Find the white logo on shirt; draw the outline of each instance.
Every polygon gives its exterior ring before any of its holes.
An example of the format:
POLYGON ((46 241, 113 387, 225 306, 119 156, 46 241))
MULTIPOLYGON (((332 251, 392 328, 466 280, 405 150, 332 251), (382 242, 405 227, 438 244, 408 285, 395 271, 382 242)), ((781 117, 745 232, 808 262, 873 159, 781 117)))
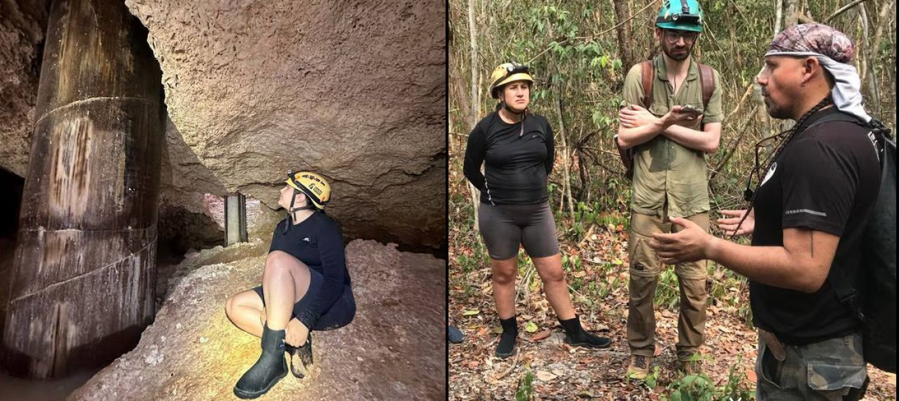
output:
POLYGON ((310 239, 307 237, 306 237, 301 240, 305 242, 310 242, 310 239))
POLYGON ((774 162, 764 178, 760 186, 764 185, 774 174, 775 171, 777 167, 777 162, 774 162))

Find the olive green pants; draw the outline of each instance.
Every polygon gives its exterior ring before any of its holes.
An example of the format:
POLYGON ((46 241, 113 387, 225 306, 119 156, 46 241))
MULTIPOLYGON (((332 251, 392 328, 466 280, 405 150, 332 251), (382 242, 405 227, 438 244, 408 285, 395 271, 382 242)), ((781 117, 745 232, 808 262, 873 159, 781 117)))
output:
MULTIPOLYGON (((630 270, 629 291, 629 313, 627 321, 627 336, 632 355, 650 356, 654 355, 656 322, 653 303, 659 276, 663 268, 654 250, 648 246, 653 233, 680 231, 681 227, 667 222, 663 222, 662 218, 633 212, 629 245, 630 270)), ((679 282, 680 308, 678 323, 678 341, 676 345, 676 354, 680 361, 687 361, 694 353, 698 353, 703 342, 706 319, 706 305, 708 297, 706 287, 708 275, 706 260, 694 262, 677 264, 674 270, 679 282)), ((700 213, 686 218, 708 231, 709 227, 709 213, 700 213)))

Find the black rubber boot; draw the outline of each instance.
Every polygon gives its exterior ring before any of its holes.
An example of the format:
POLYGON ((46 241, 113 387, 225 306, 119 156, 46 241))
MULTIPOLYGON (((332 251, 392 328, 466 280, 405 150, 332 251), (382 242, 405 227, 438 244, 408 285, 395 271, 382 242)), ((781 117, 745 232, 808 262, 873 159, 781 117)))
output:
POLYGON ((516 317, 514 316, 508 319, 501 319, 500 321, 503 332, 499 343, 496 349, 496 356, 503 358, 507 358, 511 356, 515 353, 515 349, 517 334, 517 326, 516 317))
POLYGON ((453 326, 448 326, 448 341, 455 344, 464 342, 464 335, 460 330, 453 326))
POLYGON ((303 379, 308 373, 309 368, 313 364, 312 343, 311 333, 309 333, 305 344, 299 347, 295 347, 286 345, 285 348, 289 355, 291 360, 290 369, 293 376, 299 379, 303 379), (299 362, 295 362, 294 357, 299 355, 299 362))
POLYGON ((257 361, 241 378, 234 387, 234 393, 238 398, 247 399, 254 399, 266 393, 282 378, 286 376, 288 369, 284 356, 285 346, 284 342, 285 336, 285 330, 270 330, 266 324, 261 341, 262 354, 257 361))
POLYGON ((611 344, 611 340, 606 337, 595 336, 586 332, 581 325, 579 317, 576 315, 573 319, 565 320, 559 320, 566 333, 566 343, 574 346, 578 346, 590 348, 608 348, 611 344))

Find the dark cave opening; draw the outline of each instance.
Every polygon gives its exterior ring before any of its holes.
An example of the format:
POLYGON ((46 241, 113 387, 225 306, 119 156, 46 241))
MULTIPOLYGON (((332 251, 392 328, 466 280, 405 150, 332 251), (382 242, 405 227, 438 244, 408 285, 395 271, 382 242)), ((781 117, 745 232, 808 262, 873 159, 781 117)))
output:
POLYGON ((161 205, 159 212, 159 219, 157 223, 158 240, 157 249, 157 265, 178 264, 183 260, 186 253, 215 247, 224 244, 224 229, 210 217, 202 213, 196 213, 179 206, 161 205))
POLYGON ((0 167, 0 187, 5 189, 0 196, 0 334, 5 325, 6 299, 8 299, 11 269, 15 250, 16 236, 18 229, 18 219, 22 198, 25 180, 21 177, 0 167))
POLYGON ((0 167, 0 187, 4 188, 3 194, 0 198, 0 239, 5 240, 14 240, 18 229, 18 217, 21 204, 25 179, 11 172, 0 167))

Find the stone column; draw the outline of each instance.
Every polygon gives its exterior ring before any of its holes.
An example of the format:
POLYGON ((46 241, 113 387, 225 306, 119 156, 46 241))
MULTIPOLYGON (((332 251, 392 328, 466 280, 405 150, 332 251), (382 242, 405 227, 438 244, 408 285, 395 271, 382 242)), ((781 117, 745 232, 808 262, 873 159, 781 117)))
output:
POLYGON ((147 30, 128 11, 123 2, 112 0, 55 0, 51 9, 37 100, 32 147, 26 178, 12 275, 11 292, 2 340, 0 359, 4 369, 20 376, 43 378, 60 376, 77 368, 102 366, 134 347, 143 329, 153 320, 155 305, 156 230, 161 146, 164 136, 164 111, 160 68, 147 42, 147 30))
POLYGON ((245 195, 238 193, 226 195, 225 210, 225 232, 226 242, 225 246, 229 246, 241 242, 247 242, 246 209, 246 199, 245 195))

